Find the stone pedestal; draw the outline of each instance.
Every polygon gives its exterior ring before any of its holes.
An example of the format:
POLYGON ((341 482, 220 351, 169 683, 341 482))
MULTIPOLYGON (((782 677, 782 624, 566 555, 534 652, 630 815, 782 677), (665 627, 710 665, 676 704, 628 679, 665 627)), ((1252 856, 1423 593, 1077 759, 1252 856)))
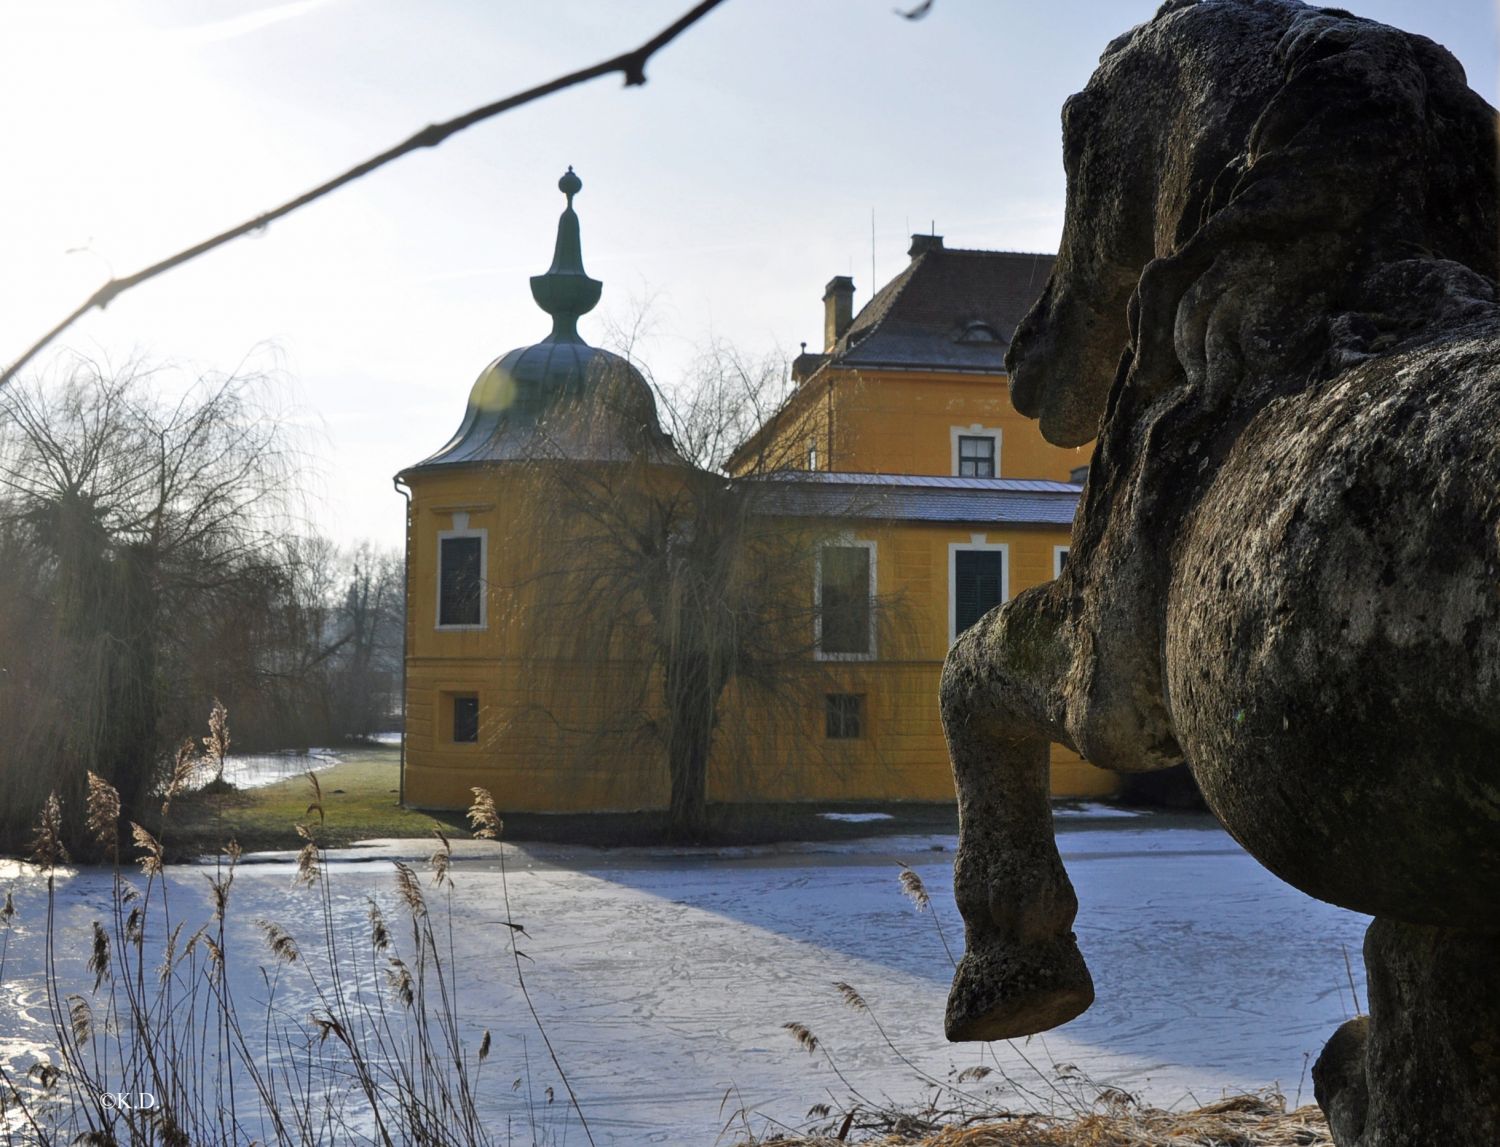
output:
POLYGON ((1500 1144, 1500 933, 1437 928, 1376 919, 1367 932, 1365 946, 1370 1015, 1346 1022, 1330 1040, 1313 1069, 1316 1096, 1339 1147, 1490 1147, 1500 1144))

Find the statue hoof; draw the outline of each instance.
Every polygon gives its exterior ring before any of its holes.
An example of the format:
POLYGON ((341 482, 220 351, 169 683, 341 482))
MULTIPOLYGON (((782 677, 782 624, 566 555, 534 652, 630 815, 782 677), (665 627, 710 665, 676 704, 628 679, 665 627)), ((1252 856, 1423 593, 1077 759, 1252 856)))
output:
POLYGON ((948 999, 944 1030, 949 1041, 983 1041, 1021 1037, 1048 1030, 1077 1017, 1094 1002, 1094 990, 1091 977, 1072 932, 1050 939, 1022 943, 998 941, 970 946, 958 966, 948 999))

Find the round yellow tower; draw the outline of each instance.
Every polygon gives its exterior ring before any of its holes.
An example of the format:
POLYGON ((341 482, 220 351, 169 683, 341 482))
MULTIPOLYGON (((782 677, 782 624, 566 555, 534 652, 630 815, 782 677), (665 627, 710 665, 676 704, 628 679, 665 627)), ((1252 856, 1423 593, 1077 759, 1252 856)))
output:
POLYGON ((558 609, 539 610, 560 583, 553 572, 586 566, 591 556, 554 501, 558 483, 594 483, 605 490, 642 462, 650 472, 681 465, 670 439, 661 429, 651 388, 637 369, 621 356, 586 344, 577 332, 577 319, 597 305, 603 285, 584 272, 574 199, 582 184, 571 167, 558 183, 568 202, 560 218, 552 266, 529 282, 536 302, 552 319, 552 332, 538 343, 509 351, 486 366, 472 386, 460 428, 442 448, 396 477, 410 492, 407 523, 406 726, 401 799, 419 808, 467 807, 473 785, 490 789, 504 809, 546 811, 629 809, 662 804, 665 780, 649 764, 629 765, 627 752, 574 752, 587 710, 610 691, 612 678, 632 676, 628 649, 602 659, 576 657, 558 609), (536 633, 541 616, 546 627, 563 632, 536 633))

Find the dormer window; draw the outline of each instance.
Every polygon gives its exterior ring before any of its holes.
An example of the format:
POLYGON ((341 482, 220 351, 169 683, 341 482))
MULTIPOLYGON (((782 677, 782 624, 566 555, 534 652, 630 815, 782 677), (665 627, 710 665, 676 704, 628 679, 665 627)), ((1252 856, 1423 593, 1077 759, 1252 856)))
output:
POLYGON ((1005 341, 999 333, 988 323, 982 320, 966 322, 954 341, 963 344, 999 344, 1005 341))

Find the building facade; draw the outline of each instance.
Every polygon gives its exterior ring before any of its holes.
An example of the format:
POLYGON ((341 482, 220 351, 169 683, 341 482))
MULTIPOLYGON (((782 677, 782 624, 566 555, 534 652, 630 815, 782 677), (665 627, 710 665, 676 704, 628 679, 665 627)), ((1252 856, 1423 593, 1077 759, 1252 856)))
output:
MULTIPOLYGON (((800 354, 792 366, 797 387, 780 412, 731 458, 731 469, 742 474, 790 465, 805 471, 798 481, 797 511, 843 521, 843 544, 817 570, 820 596, 838 576, 898 603, 903 623, 889 638, 818 653, 845 662, 848 696, 828 704, 854 714, 860 741, 847 750, 852 766, 839 795, 938 800, 952 796, 952 780, 938 714, 937 693, 943 658, 955 637, 991 607, 1057 575, 1067 558, 1071 526, 1091 448, 1052 447, 1010 404, 1004 358, 1010 334, 1042 291, 1053 256, 946 248, 940 235, 913 235, 908 265, 855 314, 853 280, 835 276, 824 291, 824 349, 800 354)), ((1116 792, 1117 778, 1054 745, 1051 782, 1055 796, 1099 796, 1116 792)))
MULTIPOLYGON (((855 315, 851 280, 835 277, 824 296, 825 347, 794 362, 795 388, 778 414, 735 453, 729 469, 768 529, 800 541, 764 573, 796 607, 783 613, 787 655, 775 704, 731 679, 720 703, 707 777, 708 800, 952 800, 953 784, 936 705, 941 663, 952 638, 991 607, 1060 570, 1080 489, 1072 480, 1087 454, 1050 447, 1009 405, 1003 363, 1007 338, 1048 277, 1050 256, 947 250, 936 236, 918 236, 909 266, 855 315)), ((532 280, 533 295, 554 322, 547 339, 499 357, 479 374, 458 431, 440 450, 397 476, 409 493, 406 699, 402 800, 417 807, 464 807, 474 785, 492 790, 500 807, 517 811, 601 811, 665 807, 671 789, 662 755, 639 734, 658 725, 662 670, 645 655, 639 632, 598 623, 601 579, 589 566, 614 544, 597 523, 613 514, 628 525, 692 484, 693 474, 660 428, 650 387, 627 361, 582 342, 576 321, 598 301, 601 285, 584 274, 573 197, 581 186, 570 170, 559 185, 567 196, 552 268, 532 280)), ((1058 748, 1052 782, 1057 796, 1113 792, 1113 777, 1058 748)), ((679 521, 668 533, 688 545, 695 528, 679 521)))

